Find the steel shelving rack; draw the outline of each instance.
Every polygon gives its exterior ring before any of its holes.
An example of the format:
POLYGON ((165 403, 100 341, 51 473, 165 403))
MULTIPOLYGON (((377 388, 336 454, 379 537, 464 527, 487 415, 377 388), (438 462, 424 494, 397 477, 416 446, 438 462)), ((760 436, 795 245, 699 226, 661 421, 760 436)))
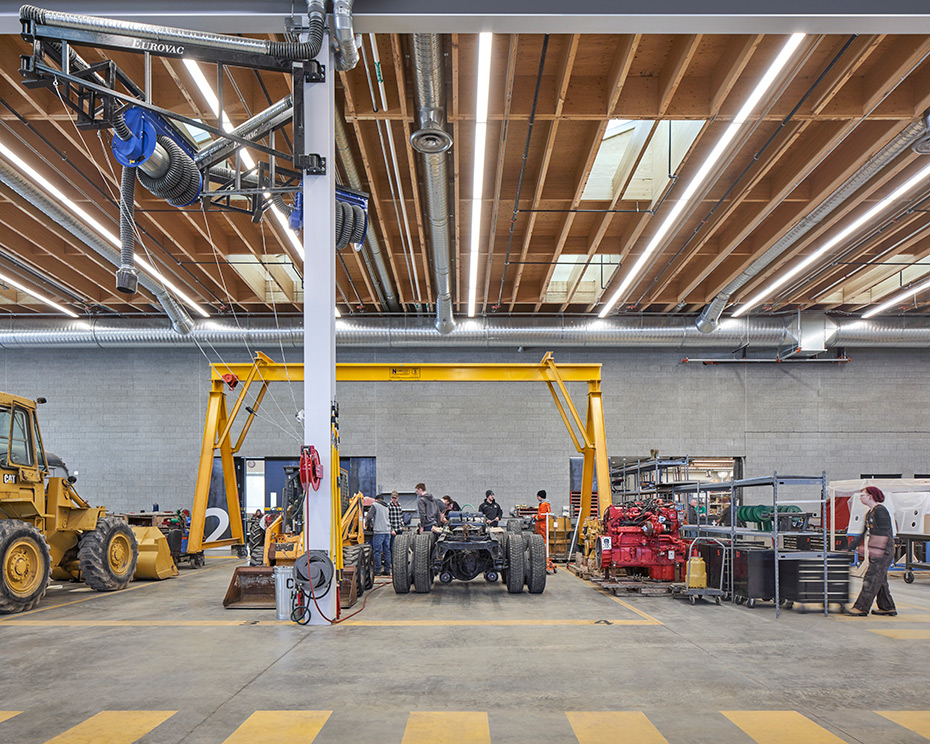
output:
POLYGON ((825 472, 818 476, 780 475, 774 471, 771 476, 741 479, 719 484, 698 484, 679 488, 678 493, 691 493, 699 488, 711 486, 717 491, 730 490, 731 522, 729 526, 698 525, 697 535, 729 537, 730 599, 735 602, 734 581, 734 561, 738 538, 752 538, 771 539, 774 556, 774 598, 777 618, 780 612, 780 565, 783 560, 823 560, 823 594, 824 614, 829 615, 828 559, 829 555, 826 522, 824 511, 827 498, 825 472), (780 498, 779 490, 795 486, 820 486, 820 499, 782 499, 796 505, 818 505, 821 518, 820 530, 786 531, 779 529, 778 509, 780 498), (770 531, 737 526, 737 505, 742 499, 742 488, 771 488, 772 519, 770 531), (784 535, 800 537, 821 537, 822 550, 787 550, 782 546, 784 535))

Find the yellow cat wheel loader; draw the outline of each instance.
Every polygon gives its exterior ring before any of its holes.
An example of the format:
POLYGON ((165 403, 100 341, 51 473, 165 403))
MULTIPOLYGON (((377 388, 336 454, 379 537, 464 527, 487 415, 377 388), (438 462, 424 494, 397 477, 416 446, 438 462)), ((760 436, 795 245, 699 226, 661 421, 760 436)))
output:
POLYGON ((63 462, 44 450, 35 407, 46 399, 32 400, 0 392, 0 614, 31 610, 45 594, 50 580, 81 580, 96 591, 113 591, 125 588, 133 578, 165 578, 177 574, 166 540, 159 530, 151 528, 132 528, 122 519, 107 516, 104 507, 92 507, 79 496, 73 485, 76 479, 68 474, 63 462))

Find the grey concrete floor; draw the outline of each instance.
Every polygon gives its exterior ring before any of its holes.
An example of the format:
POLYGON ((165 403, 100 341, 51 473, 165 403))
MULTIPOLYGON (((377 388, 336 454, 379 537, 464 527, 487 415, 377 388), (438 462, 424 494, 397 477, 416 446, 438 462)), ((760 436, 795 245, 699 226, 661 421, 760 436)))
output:
MULTIPOLYGON (((203 570, 182 569, 178 580, 134 584, 126 592, 100 595, 73 584, 53 587, 36 612, 0 618, 0 710, 22 712, 0 723, 0 742, 44 743, 102 711, 177 711, 139 742, 223 743, 255 710, 333 711, 314 742, 415 742, 404 733, 412 711, 486 711, 491 742, 576 742, 566 711, 642 711, 669 743, 749 742, 753 739, 720 711, 794 710, 845 742, 927 742, 926 738, 878 715, 875 711, 930 710, 927 664, 930 639, 930 577, 909 586, 898 580, 891 582, 900 617, 856 619, 787 610, 777 620, 771 603, 753 608, 650 597, 619 600, 562 570, 550 578, 544 596, 510 595, 500 586, 476 582, 435 587, 431 595, 395 595, 389 585, 373 593, 357 624, 307 628, 275 621, 273 611, 226 611, 220 603, 237 560, 214 555, 203 570)), ((756 737, 756 741, 814 741, 771 732, 775 738, 756 737)), ((62 738, 57 741, 112 742, 115 738, 62 738)), ((635 741, 618 730, 616 738, 595 740, 635 741)))

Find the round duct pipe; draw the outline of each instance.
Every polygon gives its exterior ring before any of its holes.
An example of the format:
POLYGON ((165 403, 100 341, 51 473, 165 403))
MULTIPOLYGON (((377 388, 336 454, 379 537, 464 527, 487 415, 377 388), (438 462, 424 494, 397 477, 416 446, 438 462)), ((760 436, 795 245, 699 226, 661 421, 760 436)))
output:
MULTIPOLYGON (((605 319, 552 317, 475 319, 460 321, 450 333, 442 334, 429 319, 394 317, 370 318, 344 318, 336 320, 336 342, 342 348, 514 348, 522 347, 614 349, 619 348, 778 348, 798 343, 794 318, 770 317, 726 321, 711 335, 696 330, 693 317, 636 316, 605 319)), ((0 348, 150 348, 195 346, 273 348, 283 345, 299 349, 303 342, 302 318, 290 316, 276 324, 273 319, 208 320, 192 322, 188 335, 178 335, 167 320, 140 320, 100 319, 81 321, 11 319, 0 325, 0 348)), ((827 341, 827 347, 930 348, 930 318, 911 319, 897 318, 877 321, 842 321, 827 341)))

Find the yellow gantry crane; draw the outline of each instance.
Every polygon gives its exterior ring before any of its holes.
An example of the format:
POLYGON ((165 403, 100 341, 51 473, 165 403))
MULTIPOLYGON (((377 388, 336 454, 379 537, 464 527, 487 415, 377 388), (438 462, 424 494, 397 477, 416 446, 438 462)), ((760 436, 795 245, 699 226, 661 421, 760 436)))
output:
MULTIPOLYGON (((601 513, 610 505, 610 483, 601 384, 601 364, 556 364, 552 352, 547 352, 539 363, 509 364, 455 363, 403 364, 367 363, 336 365, 336 380, 342 382, 386 382, 415 384, 419 382, 533 382, 546 384, 576 449, 584 457, 579 524, 590 516, 595 471, 599 485, 601 513), (582 419, 568 392, 567 383, 587 382, 586 417, 582 419)), ((188 546, 190 553, 206 548, 242 544, 244 540, 233 458, 242 445, 270 384, 276 382, 297 382, 303 380, 303 365, 277 363, 259 351, 252 363, 212 366, 211 385, 194 498, 188 546), (204 527, 211 486, 214 481, 224 487, 230 538, 204 540, 204 527), (248 413, 235 439, 231 439, 234 425, 243 409, 248 413), (239 391, 231 409, 227 411, 226 389, 239 391), (251 404, 246 404, 257 385, 251 404)), ((338 489, 334 487, 334 556, 341 555, 342 529, 338 489)), ((338 478, 338 443, 336 439, 329 477, 338 478)))

